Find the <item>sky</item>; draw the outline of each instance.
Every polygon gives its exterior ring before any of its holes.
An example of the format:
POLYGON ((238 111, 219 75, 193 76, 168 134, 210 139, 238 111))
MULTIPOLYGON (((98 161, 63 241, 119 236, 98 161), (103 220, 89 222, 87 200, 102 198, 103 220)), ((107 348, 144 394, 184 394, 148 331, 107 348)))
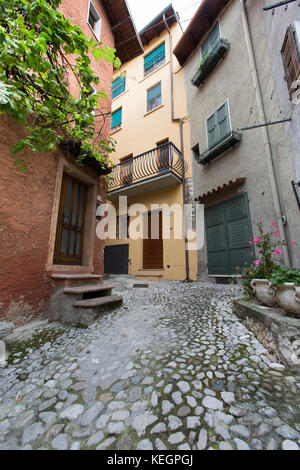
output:
POLYGON ((156 16, 167 6, 172 3, 175 11, 179 13, 181 24, 184 30, 185 30, 189 23, 189 21, 193 16, 200 4, 201 0, 155 0, 127 0, 138 31, 142 29, 146 25, 156 16))

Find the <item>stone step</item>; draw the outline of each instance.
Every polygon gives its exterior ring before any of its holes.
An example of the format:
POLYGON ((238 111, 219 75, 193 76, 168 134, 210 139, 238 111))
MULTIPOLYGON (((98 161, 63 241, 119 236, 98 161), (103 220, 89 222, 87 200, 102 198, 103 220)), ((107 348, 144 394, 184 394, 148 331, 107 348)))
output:
POLYGON ((119 296, 113 295, 115 296, 108 296, 91 299, 83 300, 74 302, 72 306, 79 308, 91 308, 100 307, 105 305, 117 303, 121 303, 123 300, 123 298, 119 296))
POLYGON ((68 287, 64 288, 64 292, 65 294, 74 295, 82 295, 92 293, 97 293, 97 292, 101 293, 105 293, 105 291, 108 291, 113 289, 114 285, 110 284, 111 285, 89 285, 73 287, 68 287))
POLYGON ((140 273, 142 274, 136 274, 135 276, 137 280, 154 281, 158 281, 162 279, 163 279, 163 274, 159 274, 143 273, 144 274, 140 273))
POLYGON ((0 322, 0 339, 1 339, 9 335, 13 332, 14 328, 14 324, 12 323, 4 322, 0 322))
POLYGON ((82 285, 86 284, 90 284, 99 285, 102 279, 102 276, 89 273, 89 274, 85 273, 79 274, 56 273, 51 274, 51 278, 55 284, 55 285, 60 286, 69 287, 82 285))

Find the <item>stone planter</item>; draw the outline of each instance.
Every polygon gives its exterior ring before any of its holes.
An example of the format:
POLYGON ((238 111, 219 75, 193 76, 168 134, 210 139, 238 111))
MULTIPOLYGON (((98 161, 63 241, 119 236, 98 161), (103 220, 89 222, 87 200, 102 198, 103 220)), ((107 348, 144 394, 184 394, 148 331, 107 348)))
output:
POLYGON ((276 294, 276 288, 273 287, 271 282, 269 280, 265 279, 253 279, 251 283, 251 285, 253 289, 253 291, 257 298, 259 300, 265 305, 270 307, 275 306, 277 305, 276 294))
POLYGON ((296 287, 293 283, 286 283, 277 287, 277 292, 276 296, 279 306, 283 308, 287 312, 295 316, 300 317, 300 287, 296 287))

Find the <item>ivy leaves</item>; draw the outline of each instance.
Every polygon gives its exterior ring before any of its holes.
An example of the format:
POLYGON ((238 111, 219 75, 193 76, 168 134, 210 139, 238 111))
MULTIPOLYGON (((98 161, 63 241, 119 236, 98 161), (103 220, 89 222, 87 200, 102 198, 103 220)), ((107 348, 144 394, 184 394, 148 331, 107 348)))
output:
POLYGON ((114 68, 120 68, 121 62, 115 55, 115 50, 103 46, 93 38, 87 40, 81 30, 58 11, 61 0, 7 0, 0 2, 0 114, 8 114, 26 128, 26 137, 20 139, 11 150, 15 158, 15 164, 24 172, 28 164, 28 151, 46 153, 56 148, 58 144, 67 138, 81 143, 82 158, 87 155, 92 156, 105 165, 110 153, 114 151, 114 142, 110 140, 106 141, 100 134, 96 143, 96 130, 95 120, 99 99, 106 99, 105 91, 93 92, 93 85, 99 85, 99 78, 90 67, 90 54, 96 59, 111 63, 114 68), (72 75, 77 86, 77 90, 71 94, 69 84, 72 75))

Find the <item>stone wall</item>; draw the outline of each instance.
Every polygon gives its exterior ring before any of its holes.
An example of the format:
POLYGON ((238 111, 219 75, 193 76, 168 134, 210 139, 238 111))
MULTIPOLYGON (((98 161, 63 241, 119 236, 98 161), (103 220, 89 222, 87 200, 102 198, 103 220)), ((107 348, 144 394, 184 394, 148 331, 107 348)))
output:
POLYGON ((233 300, 233 311, 241 320, 244 325, 249 329, 271 354, 273 354, 288 367, 298 372, 300 371, 300 319, 287 316, 281 308, 271 308, 262 306, 257 303, 244 300, 233 300))

